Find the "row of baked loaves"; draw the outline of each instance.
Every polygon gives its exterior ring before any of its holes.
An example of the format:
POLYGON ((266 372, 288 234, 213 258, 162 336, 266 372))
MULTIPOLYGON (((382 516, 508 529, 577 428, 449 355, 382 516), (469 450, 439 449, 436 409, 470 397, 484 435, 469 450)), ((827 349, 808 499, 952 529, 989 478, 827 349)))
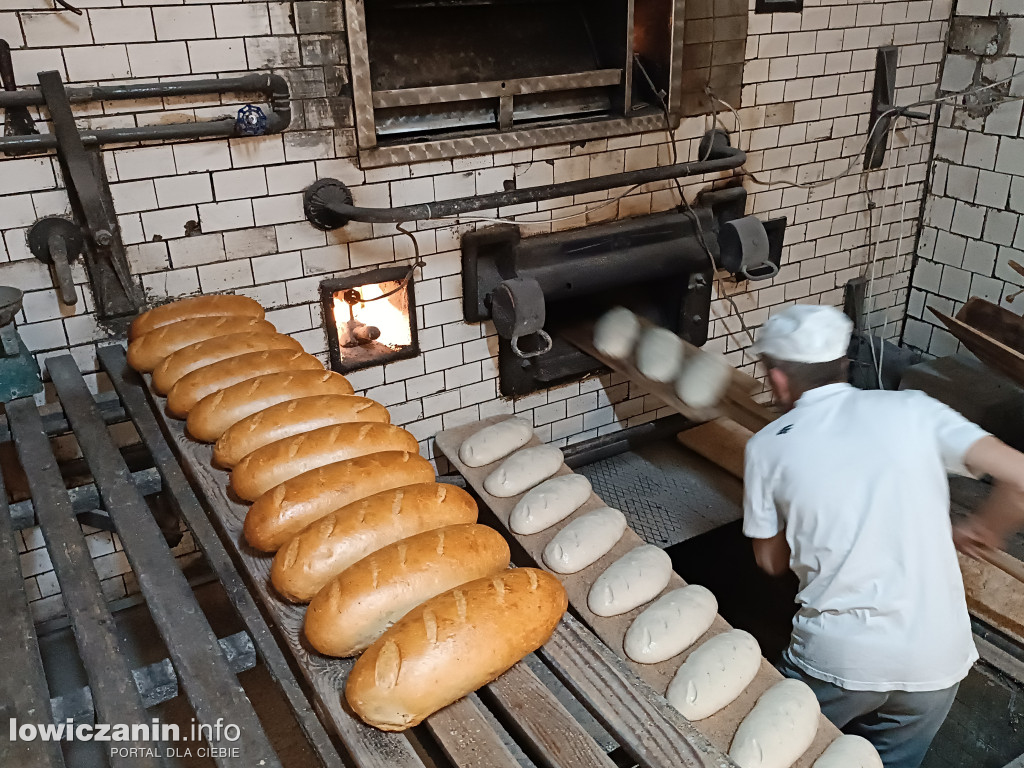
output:
POLYGON ((562 583, 541 569, 510 569, 509 547, 500 533, 477 523, 477 507, 471 496, 456 486, 437 483, 432 465, 419 455, 416 438, 391 423, 387 408, 355 394, 345 377, 329 371, 294 340, 275 331, 257 302, 242 296, 201 296, 158 307, 135 318, 129 335, 128 362, 138 371, 151 373, 153 390, 166 395, 168 414, 185 420, 188 433, 198 441, 213 442, 214 465, 230 471, 230 489, 241 500, 251 502, 243 527, 246 542, 259 552, 274 553, 270 581, 286 600, 309 603, 304 624, 305 637, 315 649, 329 656, 359 656, 346 681, 345 696, 354 711, 371 726, 401 731, 492 680, 548 640, 568 604, 562 583))
MULTIPOLYGON (((710 629, 717 615, 717 601, 710 591, 699 585, 684 586, 660 595, 669 584, 673 569, 669 556, 657 546, 641 545, 624 554, 596 576, 588 591, 587 606, 598 617, 618 616, 651 603, 630 622, 622 646, 627 657, 641 664, 655 664, 682 654, 710 629)), ((533 437, 532 426, 522 418, 514 417, 482 428, 468 437, 459 448, 459 460, 468 467, 487 470, 483 490, 497 498, 518 498, 509 516, 510 531, 527 537, 550 529, 572 516, 592 497, 592 487, 586 477, 564 470, 561 451, 547 444, 526 447, 533 437)), ((812 745, 821 713, 813 692, 801 681, 783 680, 765 692, 737 730, 729 754, 741 768, 788 768, 812 745)), ((693 651, 679 667, 665 694, 669 702, 690 721, 704 720, 735 701, 754 680, 761 666, 761 651, 755 638, 745 631, 734 629, 713 636, 693 651)), ((621 511, 604 506, 582 513, 560 528, 542 551, 543 563, 556 574, 574 574, 598 562, 616 546, 628 526, 621 511)), ((815 768, 877 768, 882 765, 872 745, 860 737, 842 736, 815 763, 815 768)))

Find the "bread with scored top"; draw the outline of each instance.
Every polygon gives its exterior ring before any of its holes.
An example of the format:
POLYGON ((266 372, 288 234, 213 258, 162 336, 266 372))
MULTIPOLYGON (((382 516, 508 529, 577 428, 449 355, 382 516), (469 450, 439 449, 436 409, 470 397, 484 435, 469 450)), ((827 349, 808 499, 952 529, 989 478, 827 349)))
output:
POLYGON ((133 320, 127 338, 132 341, 153 330, 186 319, 225 316, 242 316, 263 319, 265 314, 262 306, 256 301, 246 296, 226 294, 227 295, 205 295, 181 299, 156 307, 142 313, 133 320))
POLYGON ((179 379, 195 370, 229 358, 248 353, 274 349, 302 350, 301 344, 289 336, 274 333, 242 332, 195 343, 176 352, 164 359, 154 370, 152 376, 152 386, 160 395, 166 395, 179 379))
POLYGON ((184 319, 152 330, 129 343, 127 353, 128 364, 138 372, 151 372, 166 358, 183 348, 204 340, 244 332, 276 333, 276 329, 271 323, 263 319, 246 316, 230 316, 225 316, 184 319))

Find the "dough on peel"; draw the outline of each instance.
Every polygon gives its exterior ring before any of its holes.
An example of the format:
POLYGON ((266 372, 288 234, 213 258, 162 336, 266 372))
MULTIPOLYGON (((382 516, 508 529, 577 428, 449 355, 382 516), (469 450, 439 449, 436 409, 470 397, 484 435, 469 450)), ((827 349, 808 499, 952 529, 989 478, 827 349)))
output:
POLYGON ((555 572, 565 574, 578 572, 597 561, 611 550, 621 537, 627 526, 625 518, 620 511, 609 507, 603 507, 587 513, 572 521, 556 534, 544 549, 543 556, 545 564, 555 572))
POLYGON ((652 664, 660 662, 682 653, 710 628, 717 614, 717 601, 711 591, 701 585, 690 585, 673 590, 659 598, 634 619, 627 631, 624 640, 624 650, 629 658, 639 663, 652 664))
POLYGON ((533 432, 531 423, 517 416, 483 428, 466 439, 459 448, 459 459, 470 468, 484 466, 500 459, 519 449, 531 439, 533 432))
POLYGON ((761 663, 760 647, 754 637, 743 630, 734 629, 714 636, 695 649, 677 671, 667 690, 666 697, 670 704, 691 721, 701 720, 714 714, 735 700, 756 676, 761 663))
POLYGON ((815 762, 812 768, 883 768, 883 763, 874 746, 865 738, 849 734, 842 734, 833 742, 829 746, 815 762))
POLYGON ((634 313, 623 307, 615 307, 603 315, 596 323, 594 329, 594 346, 600 352, 614 359, 623 359, 629 357, 633 350, 640 332, 640 323, 634 313))
POLYGON ((528 535, 543 531, 567 517, 579 508, 590 496, 592 492, 591 483, 585 476, 573 473, 554 477, 539 484, 524 495, 517 503, 510 514, 509 527, 515 534, 528 535))
POLYGON ((810 746, 816 734, 820 716, 820 706, 811 688, 801 680, 785 679, 774 685, 761 695, 754 707, 741 723, 734 736, 729 755, 741 768, 790 768, 810 746))
POLYGON ((502 498, 507 498, 521 494, 556 473, 563 464, 563 455, 557 447, 546 445, 540 445, 519 450, 507 458, 494 470, 488 475, 484 482, 484 489, 491 495, 502 498))
POLYGON ((701 352, 690 357, 683 363, 675 385, 676 395, 691 408, 701 409, 713 406, 721 400, 729 386, 732 374, 732 368, 726 359, 717 353, 701 352))
POLYGON ((683 342, 677 335, 665 328, 654 327, 647 329, 643 332, 637 345, 636 358, 637 367, 644 376, 656 382, 668 382, 673 380, 679 373, 683 361, 684 351, 683 342))
POLYGON ((597 577, 588 595, 588 608, 598 616, 607 617, 623 614, 655 598, 668 584, 672 571, 671 557, 659 547, 652 545, 641 545, 619 558, 597 577))

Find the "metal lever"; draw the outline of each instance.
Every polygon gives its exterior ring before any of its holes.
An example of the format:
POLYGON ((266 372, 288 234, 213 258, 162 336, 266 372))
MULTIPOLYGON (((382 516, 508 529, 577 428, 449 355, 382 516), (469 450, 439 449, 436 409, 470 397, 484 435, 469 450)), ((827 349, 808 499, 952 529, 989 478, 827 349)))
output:
POLYGON ((51 216, 38 220, 28 232, 28 242, 30 250, 36 258, 52 267, 56 287, 59 291, 61 300, 65 305, 71 306, 77 303, 78 295, 73 278, 70 265, 81 253, 83 246, 83 238, 78 226, 63 217, 51 216))

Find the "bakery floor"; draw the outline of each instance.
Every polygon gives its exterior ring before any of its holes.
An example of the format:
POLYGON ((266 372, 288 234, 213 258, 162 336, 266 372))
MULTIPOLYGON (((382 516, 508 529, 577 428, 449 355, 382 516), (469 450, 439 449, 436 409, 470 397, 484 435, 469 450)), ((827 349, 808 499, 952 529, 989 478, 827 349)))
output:
MULTIPOLYGON (((664 548, 672 557, 675 570, 689 583, 703 584, 717 596, 721 615, 734 625, 756 636, 768 660, 776 661, 788 643, 797 586, 795 576, 771 578, 757 568, 749 541, 741 534, 742 488, 738 480, 714 465, 684 449, 669 436, 575 468, 590 479, 596 492, 610 505, 621 509, 642 539, 664 548)), ((1024 686, 1021 681, 980 661, 961 685, 950 714, 933 743, 921 768, 1024 768, 1024 716, 1024 686)), ((1008 549, 1017 556, 1024 556, 1024 537, 1018 536, 1008 549)), ((1017 648, 1018 657, 1024 659, 1024 648, 1017 648)))

